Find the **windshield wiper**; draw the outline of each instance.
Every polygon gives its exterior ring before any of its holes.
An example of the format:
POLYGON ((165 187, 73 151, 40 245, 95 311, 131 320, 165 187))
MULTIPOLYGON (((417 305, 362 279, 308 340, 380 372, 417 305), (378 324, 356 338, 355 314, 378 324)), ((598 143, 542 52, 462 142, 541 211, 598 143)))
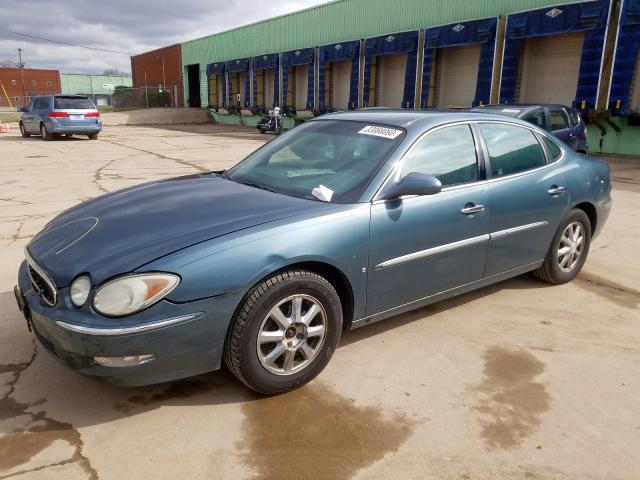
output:
POLYGON ((258 183, 244 182, 236 180, 234 180, 238 183, 255 188, 267 191, 274 193, 279 193, 274 190, 263 185, 257 184, 258 183))

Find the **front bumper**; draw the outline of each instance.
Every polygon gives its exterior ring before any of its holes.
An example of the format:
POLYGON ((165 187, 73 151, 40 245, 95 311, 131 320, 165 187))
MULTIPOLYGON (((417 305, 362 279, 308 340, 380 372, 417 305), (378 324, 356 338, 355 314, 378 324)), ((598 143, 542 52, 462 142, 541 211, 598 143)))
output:
POLYGON ((145 311, 124 319, 109 319, 86 311, 89 307, 78 309, 72 306, 65 291, 61 291, 56 307, 49 307, 41 299, 30 283, 24 261, 19 270, 18 296, 24 300, 23 312, 31 329, 45 349, 66 366, 81 373, 115 385, 130 386, 154 384, 191 376, 219 369, 227 330, 234 308, 231 296, 222 296, 180 304, 162 301, 145 311), (119 367, 108 367, 94 364, 94 357, 121 357, 154 354, 153 360, 135 366, 119 367))

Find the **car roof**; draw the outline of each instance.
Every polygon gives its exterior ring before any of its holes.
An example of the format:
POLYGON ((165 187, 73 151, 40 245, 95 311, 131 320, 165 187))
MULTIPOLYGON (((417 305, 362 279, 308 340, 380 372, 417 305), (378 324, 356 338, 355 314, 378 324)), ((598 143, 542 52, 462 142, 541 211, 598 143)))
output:
POLYGON ((574 108, 561 104, 545 103, 536 104, 532 103, 516 103, 514 104, 491 104, 482 106, 474 107, 473 110, 476 111, 508 108, 515 109, 521 109, 523 112, 545 107, 550 108, 564 108, 570 110, 574 108))
MULTIPOLYGON (((496 114, 464 110, 413 110, 373 108, 359 110, 332 113, 323 115, 311 121, 333 120, 354 121, 376 124, 382 124, 409 129, 417 128, 424 129, 453 122, 486 120, 496 122, 496 114)), ((531 127, 530 123, 511 117, 509 121, 531 127)))

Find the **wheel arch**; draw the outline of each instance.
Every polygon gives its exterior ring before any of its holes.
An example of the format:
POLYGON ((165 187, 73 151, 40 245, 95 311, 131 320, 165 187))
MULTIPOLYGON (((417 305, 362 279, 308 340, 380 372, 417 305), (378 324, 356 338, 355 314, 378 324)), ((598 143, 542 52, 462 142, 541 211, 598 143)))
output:
MULTIPOLYGON (((238 310, 244 302, 248 294, 258 285, 270 277, 289 270, 307 270, 322 276, 334 287, 340 299, 343 313, 343 330, 349 330, 353 321, 355 306, 354 294, 352 285, 347 276, 337 267, 329 263, 317 260, 305 260, 298 261, 282 266, 263 275, 253 283, 243 296, 234 313, 233 318, 237 315, 238 310)), ((229 328, 232 328, 233 322, 230 322, 229 328)))
POLYGON ((573 206, 573 208, 583 210, 589 219, 591 228, 591 233, 592 237, 596 230, 597 224, 597 211, 596 206, 589 202, 582 202, 573 206))

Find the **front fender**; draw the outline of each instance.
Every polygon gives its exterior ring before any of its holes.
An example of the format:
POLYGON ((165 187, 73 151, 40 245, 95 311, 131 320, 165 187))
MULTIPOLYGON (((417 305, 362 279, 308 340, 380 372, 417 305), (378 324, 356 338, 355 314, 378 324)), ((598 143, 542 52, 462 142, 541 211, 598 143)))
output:
POLYGON ((368 264, 370 204, 345 206, 337 212, 316 217, 288 219, 265 226, 258 226, 195 245, 150 263, 137 271, 157 270, 178 273, 183 278, 178 288, 171 293, 167 300, 175 302, 185 302, 225 294, 233 294, 241 298, 251 287, 273 272, 294 264, 304 262, 319 262, 331 265, 343 273, 352 286, 354 298, 354 313, 357 317, 364 309, 366 281, 366 268, 368 264))

